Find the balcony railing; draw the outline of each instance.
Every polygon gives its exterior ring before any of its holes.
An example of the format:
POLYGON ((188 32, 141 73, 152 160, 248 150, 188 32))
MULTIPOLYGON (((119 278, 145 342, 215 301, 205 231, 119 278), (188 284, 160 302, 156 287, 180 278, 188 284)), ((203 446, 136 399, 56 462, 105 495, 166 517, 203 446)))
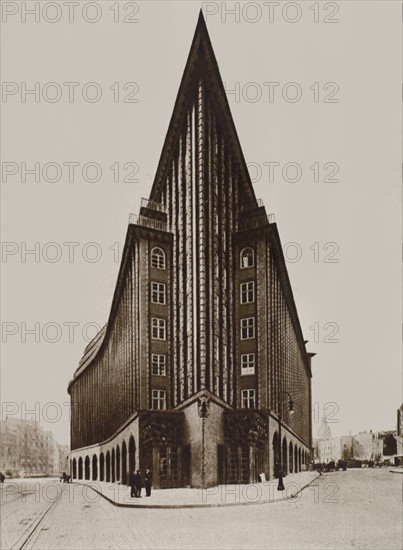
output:
POLYGON ((131 213, 129 216, 129 224, 138 225, 162 231, 167 231, 167 223, 162 221, 149 218, 145 216, 133 214, 131 213))
POLYGON ((150 209, 155 211, 164 212, 165 212, 165 209, 161 203, 144 198, 142 198, 141 201, 141 207, 150 209))
POLYGON ((269 224, 276 223, 276 221, 275 214, 273 213, 267 215, 267 220, 269 224))

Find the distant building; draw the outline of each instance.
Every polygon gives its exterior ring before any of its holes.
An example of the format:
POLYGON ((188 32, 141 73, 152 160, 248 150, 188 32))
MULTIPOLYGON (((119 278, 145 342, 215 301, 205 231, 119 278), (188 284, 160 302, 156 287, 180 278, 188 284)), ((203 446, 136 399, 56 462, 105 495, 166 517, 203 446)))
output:
POLYGON ((1 424, 0 431, 1 438, 0 455, 0 471, 4 474, 15 477, 42 476, 51 476, 58 475, 63 471, 67 471, 69 448, 58 444, 55 440, 51 431, 47 431, 38 423, 34 421, 25 421, 8 416, 1 424), (60 469, 63 463, 64 468, 60 469))
POLYGON ((381 432, 379 435, 382 441, 383 451, 383 455, 386 457, 393 457, 397 455, 397 434, 396 430, 388 430, 390 431, 381 432))
POLYGON ((318 429, 317 436, 316 440, 330 440, 332 437, 330 427, 327 421, 327 419, 326 415, 323 415, 318 429))
POLYGON ((396 439, 397 447, 396 458, 395 463, 402 465, 403 463, 403 403, 397 411, 397 424, 396 439))
POLYGON ((315 445, 316 453, 315 457, 317 462, 326 463, 332 461, 336 461, 340 459, 347 460, 353 458, 353 436, 340 436, 338 437, 334 437, 329 439, 317 440, 315 445))
POLYGON ((383 457, 383 441, 378 432, 370 430, 370 432, 362 432, 354 436, 353 449, 353 455, 356 460, 371 461, 380 461, 383 457))
POLYGON ((347 460, 354 459, 364 461, 381 461, 383 458, 383 451, 384 441, 381 432, 371 431, 367 432, 362 432, 356 435, 342 436, 338 436, 327 439, 319 439, 315 441, 315 461, 325 463, 332 461, 336 461, 340 459, 347 460))

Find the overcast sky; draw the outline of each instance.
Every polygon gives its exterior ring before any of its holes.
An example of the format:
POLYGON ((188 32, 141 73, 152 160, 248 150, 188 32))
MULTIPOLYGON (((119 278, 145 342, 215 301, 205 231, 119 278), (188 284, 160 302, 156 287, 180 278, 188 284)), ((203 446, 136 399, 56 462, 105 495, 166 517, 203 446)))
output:
POLYGON ((7 16, 2 38, 3 80, 9 83, 3 100, 2 262, 2 387, 3 411, 21 417, 38 402, 40 420, 62 443, 69 441, 67 386, 96 324, 102 326, 108 317, 130 212, 138 212, 140 199, 149 193, 201 6, 205 11, 210 36, 229 96, 230 105, 257 196, 276 217, 302 327, 310 351, 318 354, 313 360, 314 435, 324 408, 331 417, 332 434, 395 428, 401 392, 400 177, 400 114, 401 102, 400 53, 401 7, 399 2, 339 2, 318 11, 308 9, 313 3, 301 2, 283 11, 283 4, 272 12, 262 3, 238 3, 237 22, 220 3, 178 2, 120 3, 119 14, 110 2, 97 2, 98 10, 69 14, 66 7, 38 12, 37 19, 19 12, 7 16), (24 162, 29 169, 39 162, 39 181, 24 172, 24 162), (40 256, 23 254, 25 249, 34 249, 36 241, 40 256), (39 84, 39 97, 23 93, 39 84), (268 163, 276 163, 271 182, 268 163), (25 333, 36 326, 39 333, 25 333), (98 262, 89 261, 101 254, 98 262))

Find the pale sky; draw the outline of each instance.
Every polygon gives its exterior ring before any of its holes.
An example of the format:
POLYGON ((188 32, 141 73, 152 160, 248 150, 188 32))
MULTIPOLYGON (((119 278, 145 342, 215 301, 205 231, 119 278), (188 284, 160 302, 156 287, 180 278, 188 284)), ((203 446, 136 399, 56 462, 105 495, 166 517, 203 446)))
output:
MULTIPOLYGON (((117 259, 124 243, 129 213, 138 211, 140 199, 149 193, 201 6, 207 14, 207 24, 223 80, 230 91, 229 102, 247 163, 254 163, 250 169, 257 197, 262 197, 268 213, 275 213, 283 245, 290 259, 287 264, 302 327, 310 351, 318 353, 313 362, 314 436, 324 407, 332 417, 332 434, 396 428, 396 410, 401 404, 401 201, 400 197, 401 65, 400 51, 401 7, 399 2, 338 2, 338 14, 309 10, 310 2, 298 2, 299 11, 270 11, 263 3, 239 3, 239 21, 224 11, 221 3, 178 2, 135 3, 118 13, 110 9, 114 2, 98 2, 99 13, 77 11, 71 24, 67 10, 38 14, 38 22, 20 12, 8 16, 2 32, 2 67, 8 95, 3 95, 2 260, 2 409, 19 418, 38 403, 40 421, 62 444, 69 440, 67 387, 84 349, 83 327, 90 322, 102 326, 107 320, 119 266, 117 259), (301 172, 300 181, 285 181, 281 174, 286 163, 297 163, 301 172), (24 162, 28 170, 39 162, 39 181, 30 173, 23 182, 24 162), (87 181, 95 178, 95 169, 86 163, 95 163, 102 171, 99 181, 87 181), (23 255, 38 242, 39 257, 23 255), (39 82, 39 98, 20 92, 33 89, 39 82), (68 163, 79 163, 69 182, 68 163), (269 180, 269 164, 275 162, 274 182, 269 180), (98 102, 85 101, 100 91, 103 95, 98 102), (55 167, 44 165, 57 162, 61 170, 59 182, 55 167), (134 166, 139 166, 136 175, 124 182, 134 166), (97 253, 103 254, 97 263, 88 261, 97 253), (324 23, 322 18, 339 19, 338 23, 324 23), (38 335, 27 333, 37 323, 38 335), (45 19, 60 17, 53 25, 45 19), (84 21, 98 16, 99 22, 84 21), (122 22, 123 17, 139 22, 122 22), (68 92, 75 93, 70 104, 68 92)), ((288 180, 293 179, 296 172, 292 164, 283 172, 288 180)), ((96 332, 90 325, 88 338, 96 332)))

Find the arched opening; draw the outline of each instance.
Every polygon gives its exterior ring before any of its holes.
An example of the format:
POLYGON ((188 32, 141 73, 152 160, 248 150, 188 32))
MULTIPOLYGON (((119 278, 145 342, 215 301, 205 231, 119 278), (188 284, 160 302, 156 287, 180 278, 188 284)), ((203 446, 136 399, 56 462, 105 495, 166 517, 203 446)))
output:
POLYGON ((102 483, 105 479, 105 474, 104 469, 105 471, 104 459, 104 455, 102 452, 100 455, 100 480, 102 483))
POLYGON ((299 470, 300 471, 302 471, 302 451, 300 447, 298 453, 299 470))
POLYGON ((120 453, 120 448, 118 444, 116 451, 116 480, 119 481, 120 481, 120 462, 121 458, 120 453))
POLYGON ((78 479, 82 480, 83 478, 83 461, 81 456, 78 461, 78 479))
POLYGON ((279 441, 279 437, 277 432, 275 432, 273 436, 272 442, 273 452, 273 474, 275 478, 278 478, 280 469, 280 454, 279 441))
POLYGON ((111 460, 110 453, 111 452, 107 451, 106 456, 106 482, 110 482, 111 464, 111 460))
POLYGON ((73 479, 77 479, 77 462, 75 458, 74 458, 72 462, 72 475, 73 479))
POLYGON ((297 473, 298 473, 298 449, 296 444, 295 443, 294 450, 294 472, 297 473))
POLYGON ((151 252, 151 266, 156 268, 159 269, 165 269, 166 265, 165 260, 165 255, 164 251, 160 248, 158 247, 154 247, 151 252))
POLYGON ((113 484, 115 481, 115 450, 113 447, 111 455, 111 480, 113 484))
POLYGON ((136 450, 134 437, 130 435, 129 444, 129 477, 133 471, 134 471, 136 466, 135 463, 135 450, 136 450))
POLYGON ((90 460, 89 456, 87 456, 85 457, 84 466, 84 474, 85 480, 90 480, 90 460))
POLYGON ((97 455, 93 455, 92 462, 92 480, 96 481, 98 478, 98 462, 97 455))
POLYGON ((294 469, 294 459, 293 446, 291 441, 289 444, 289 473, 293 473, 294 469))
POLYGON ((127 450, 125 441, 123 441, 122 446, 122 483, 126 485, 128 484, 127 471, 127 450))
POLYGON ((240 256, 240 267, 243 268, 253 267, 254 265, 254 252, 253 248, 249 247, 246 247, 241 251, 240 256))
POLYGON ((286 476, 288 473, 288 467, 287 448, 287 442, 285 437, 284 436, 282 443, 282 464, 283 476, 286 476))

